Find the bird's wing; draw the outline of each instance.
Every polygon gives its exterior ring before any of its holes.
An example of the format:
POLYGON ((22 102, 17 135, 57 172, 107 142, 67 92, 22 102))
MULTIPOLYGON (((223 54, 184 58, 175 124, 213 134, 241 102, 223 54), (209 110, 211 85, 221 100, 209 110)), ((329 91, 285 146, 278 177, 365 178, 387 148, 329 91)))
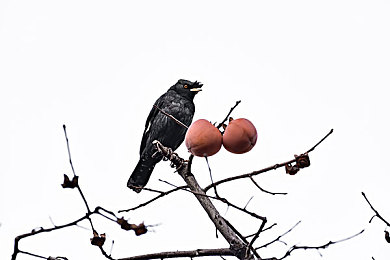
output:
POLYGON ((149 131, 151 123, 155 117, 158 112, 158 111, 153 105, 153 107, 148 116, 146 122, 140 147, 140 155, 141 155, 143 150, 144 150, 146 144, 147 138, 148 140, 149 131))
POLYGON ((142 139, 140 147, 140 156, 145 148, 147 140, 150 134, 150 127, 156 117, 159 112, 159 110, 154 106, 161 107, 164 105, 165 98, 165 94, 158 99, 157 99, 148 116, 146 121, 142 139))

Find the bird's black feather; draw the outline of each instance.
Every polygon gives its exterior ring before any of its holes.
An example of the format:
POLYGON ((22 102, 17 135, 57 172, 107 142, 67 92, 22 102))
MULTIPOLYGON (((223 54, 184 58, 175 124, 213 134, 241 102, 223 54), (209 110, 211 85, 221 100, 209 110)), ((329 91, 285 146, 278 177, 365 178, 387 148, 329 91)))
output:
POLYGON ((154 140, 158 140, 165 146, 169 147, 175 151, 184 140, 187 129, 159 111, 156 106, 166 113, 171 115, 184 124, 188 126, 191 124, 193 116, 195 112, 195 106, 192 99, 202 86, 202 84, 185 80, 180 80, 174 85, 156 101, 147 118, 143 135, 140 147, 140 159, 127 184, 128 187, 139 193, 147 183, 153 170, 155 165, 162 159, 161 155, 151 156, 156 152, 152 143, 154 140))

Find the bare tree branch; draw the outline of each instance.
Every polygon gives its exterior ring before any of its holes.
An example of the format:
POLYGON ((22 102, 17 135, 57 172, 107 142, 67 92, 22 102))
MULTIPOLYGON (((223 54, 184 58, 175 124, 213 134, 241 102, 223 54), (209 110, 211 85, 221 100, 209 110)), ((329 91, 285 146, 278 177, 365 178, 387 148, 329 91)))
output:
MULTIPOLYGON (((218 230, 229 244, 229 248, 209 249, 201 249, 185 251, 177 251, 154 253, 118 259, 123 260, 160 259, 169 258, 188 257, 192 258, 204 256, 218 256, 224 259, 223 256, 234 256, 243 260, 252 260, 257 259, 262 260, 257 250, 265 247, 279 240, 297 226, 299 222, 286 232, 268 243, 256 248, 253 247, 261 233, 272 228, 276 223, 266 228, 267 218, 259 215, 246 209, 252 197, 244 207, 240 207, 232 203, 227 199, 220 196, 217 192, 216 186, 223 183, 243 178, 249 178, 258 189, 266 193, 274 195, 288 193, 277 193, 268 191, 264 189, 254 180, 253 176, 281 167, 285 166, 287 173, 294 174, 301 168, 307 167, 311 164, 308 155, 312 151, 328 137, 333 132, 333 128, 329 133, 305 153, 295 157, 295 159, 268 167, 257 171, 228 178, 215 182, 213 181, 210 166, 208 165, 210 174, 211 184, 204 189, 201 188, 191 171, 192 155, 188 161, 184 160, 169 148, 164 146, 158 141, 153 142, 159 153, 167 160, 171 160, 171 166, 175 168, 186 184, 167 191, 161 191, 148 188, 143 189, 159 194, 157 196, 132 208, 118 211, 120 212, 128 212, 146 206, 160 198, 180 190, 191 192, 196 198, 207 214, 210 219, 218 230), (222 217, 211 201, 211 199, 217 200, 244 213, 261 220, 260 226, 256 233, 245 237, 226 219, 222 217), (210 196, 206 194, 210 188, 214 188, 215 196, 210 196), (246 239, 251 237, 250 242, 246 239)), ((119 218, 114 212, 98 206, 92 212, 87 201, 78 183, 78 176, 76 175, 71 156, 70 147, 65 124, 63 126, 66 141, 69 160, 73 175, 72 181, 65 174, 63 188, 77 188, 87 210, 85 215, 69 223, 57 226, 53 222, 54 227, 50 228, 41 228, 32 230, 31 232, 20 235, 15 238, 14 251, 12 256, 12 260, 16 260, 17 253, 25 254, 39 258, 51 260, 66 260, 66 257, 46 257, 19 249, 19 241, 24 238, 43 233, 78 225, 81 221, 88 220, 93 232, 92 245, 98 246, 103 256, 111 260, 115 259, 102 248, 105 240, 105 234, 98 234, 93 225, 91 217, 94 214, 100 215, 110 221, 115 222, 124 230, 132 230, 138 235, 143 234, 147 231, 146 226, 142 223, 138 225, 128 223, 123 217, 119 218)), ((331 245, 351 239, 365 231, 363 230, 356 235, 337 241, 329 241, 328 243, 318 246, 303 246, 293 245, 279 260, 283 259, 290 255, 293 251, 301 249, 324 249, 331 245)), ((183 127, 189 128, 172 116, 156 106, 154 107, 183 127)), ((216 128, 222 127, 232 112, 238 105, 242 101, 237 101, 223 121, 216 128)), ((381 217, 368 200, 364 193, 362 193, 367 202, 375 213, 374 217, 376 216, 382 220, 389 226, 388 222, 381 217)), ((173 186, 175 185, 165 182, 173 186)))
MULTIPOLYGON (((64 123, 63 128, 66 141, 68 154, 69 160, 70 165, 73 173, 74 177, 78 176, 76 175, 74 167, 72 161, 70 149, 68 136, 67 135, 66 126, 64 123)), ((90 209, 87 201, 78 183, 77 183, 76 187, 78 190, 87 209, 88 213, 92 212, 91 211, 90 209)), ((95 231, 93 224, 90 218, 88 218, 89 221, 93 231, 95 231)))
POLYGON ((181 187, 176 186, 173 184, 163 180, 159 179, 161 181, 171 186, 178 188, 183 187, 181 190, 188 192, 189 192, 195 195, 204 196, 210 199, 212 199, 220 201, 226 204, 230 207, 232 207, 249 215, 258 219, 265 220, 265 217, 263 217, 253 212, 247 210, 246 207, 247 205, 243 207, 243 208, 236 205, 232 203, 228 200, 226 198, 220 197, 219 196, 219 195, 214 196, 208 195, 202 192, 203 193, 195 192, 196 191, 185 189, 189 187, 187 186, 179 186, 181 187))
MULTIPOLYGON (((267 172, 271 170, 275 170, 286 165, 288 165, 297 161, 297 156, 296 158, 285 162, 276 164, 257 171, 254 171, 250 173, 239 175, 227 178, 214 182, 214 184, 211 184, 204 188, 204 192, 205 190, 206 194, 208 190, 214 186, 217 186, 224 183, 244 178, 248 178, 262 173, 267 172)), ((324 137, 316 144, 305 153, 306 154, 307 154, 312 151, 320 144, 331 134, 333 133, 333 129, 331 129, 329 133, 324 137)))
MULTIPOLYGON (((298 250, 309 250, 313 249, 315 250, 324 249, 334 244, 340 243, 351 239, 363 233, 364 231, 364 229, 359 232, 358 233, 346 238, 340 240, 334 241, 330 241, 322 245, 318 246, 299 246, 295 245, 290 248, 283 257, 277 259, 277 260, 281 260, 286 258, 286 257, 290 256, 293 251, 298 250)), ((270 259, 263 259, 266 260, 273 260, 276 258, 272 258, 270 259)))
POLYGON ((266 190, 259 186, 259 184, 254 180, 253 176, 249 176, 250 180, 254 183, 255 186, 263 192, 266 193, 273 195, 287 195, 287 193, 269 192, 271 191, 266 190))
POLYGON ((170 194, 176 191, 185 189, 189 186, 185 185, 183 186, 179 186, 171 190, 164 192, 161 193, 157 196, 147 201, 142 203, 137 206, 127 209, 123 210, 119 210, 118 213, 132 211, 145 206, 155 201, 160 198, 170 194))
MULTIPOLYGON (((154 143, 157 149, 162 155, 170 160, 175 166, 179 174, 183 179, 198 200, 201 205, 208 215, 210 219, 214 224, 218 230, 227 241, 230 245, 230 249, 234 251, 236 256, 240 259, 253 259, 253 255, 246 255, 246 249, 247 245, 228 224, 226 220, 223 218, 215 207, 211 202, 208 196, 204 192, 199 185, 192 173, 188 171, 188 163, 187 163, 170 149, 168 149, 159 142, 154 140, 153 144, 154 143)), ((260 257, 255 254, 258 259, 262 259, 260 257)))
POLYGON ((254 243, 259 236, 259 235, 263 230, 266 223, 266 220, 264 220, 261 225, 258 231, 257 232, 254 236, 250 243, 249 243, 247 247, 247 252, 246 252, 248 255, 250 248, 252 248, 254 243))
MULTIPOLYGON (((268 227, 263 229, 262 232, 272 229, 273 227, 277 225, 277 223, 274 223, 268 227)), ((245 235, 246 238, 253 237, 255 235, 256 235, 257 232, 246 236, 245 235)))
MULTIPOLYGON (((90 217, 90 215, 94 213, 95 212, 92 212, 88 213, 84 216, 76 220, 66 224, 53 227, 54 228, 40 228, 36 230, 35 229, 28 233, 23 234, 16 237, 14 241, 14 251, 11 260, 15 260, 18 253, 20 253, 21 251, 18 246, 19 246, 19 241, 24 238, 25 238, 42 233, 49 232, 56 230, 59 230, 68 227, 76 225, 80 222, 90 217)), ((23 252, 24 253, 26 254, 26 252, 23 252)))
POLYGON ((235 102, 237 103, 232 107, 227 115, 222 121, 222 122, 217 125, 216 128, 219 129, 228 119, 230 115, 233 111, 241 102, 241 100, 235 102))
POLYGON ((271 244, 276 243, 274 242, 278 241, 284 236, 292 231, 297 225, 301 223, 301 221, 298 222, 291 228, 284 233, 278 236, 278 237, 271 241, 261 246, 256 248, 256 250, 262 248, 264 248, 270 245, 271 244))
POLYGON ((374 217, 378 217, 381 220, 388 226, 390 226, 390 223, 383 218, 379 213, 372 205, 366 196, 364 192, 362 192, 362 194, 365 199, 373 211, 374 211, 375 215, 371 218, 369 222, 371 223, 371 222, 374 217))
POLYGON ((62 185, 63 188, 77 188, 82 199, 87 209, 87 213, 83 216, 78 219, 63 225, 55 225, 51 219, 54 227, 50 228, 43 228, 35 229, 28 233, 23 234, 15 237, 14 242, 14 251, 11 260, 15 260, 19 252, 20 253, 25 254, 39 258, 43 258, 51 260, 60 259, 67 259, 64 257, 45 257, 29 252, 23 251, 19 249, 19 244, 20 240, 28 237, 37 235, 41 233, 45 233, 54 231, 73 226, 78 226, 78 223, 84 220, 88 220, 92 229, 93 234, 93 238, 91 238, 91 244, 99 247, 102 254, 107 258, 112 260, 113 258, 104 251, 103 246, 105 239, 105 234, 102 234, 99 236, 93 225, 91 217, 93 214, 97 214, 111 221, 115 222, 120 225, 122 229, 127 230, 132 230, 138 235, 144 234, 147 230, 144 224, 142 223, 139 225, 131 224, 122 218, 118 218, 113 212, 103 208, 99 206, 94 209, 96 210, 91 211, 87 201, 79 185, 78 180, 78 176, 76 175, 72 161, 69 143, 65 125, 63 125, 69 159, 69 161, 74 177, 71 182, 67 175, 65 175, 64 182, 62 185), (104 212, 105 214, 101 213, 104 212))
POLYGON ((117 259, 120 260, 137 260, 158 259, 174 258, 185 257, 189 257, 191 258, 207 256, 234 256, 236 252, 229 248, 223 248, 219 249, 201 249, 186 251, 176 251, 164 252, 149 254, 117 259))

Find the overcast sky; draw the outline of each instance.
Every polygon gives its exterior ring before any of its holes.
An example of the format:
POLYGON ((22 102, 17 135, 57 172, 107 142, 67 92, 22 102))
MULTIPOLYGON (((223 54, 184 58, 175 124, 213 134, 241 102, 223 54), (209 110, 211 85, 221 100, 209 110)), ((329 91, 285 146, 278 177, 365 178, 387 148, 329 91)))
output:
MULTIPOLYGON (((70 222, 84 215, 85 209, 77 190, 62 189, 63 174, 71 174, 62 124, 66 124, 76 173, 80 178, 80 185, 91 207, 102 206, 113 211, 130 208, 152 197, 149 192, 135 193, 126 188, 127 179, 137 163, 140 142, 146 118, 155 100, 180 78, 202 81, 204 90, 195 97, 196 111, 194 119, 202 118, 219 123, 238 99, 242 102, 231 115, 236 118, 245 117, 252 121, 258 130, 258 142, 253 150, 244 155, 233 155, 223 150, 209 159, 215 180, 249 172, 292 159, 294 154, 305 152, 334 127, 334 133, 310 155, 312 166, 290 177, 281 169, 255 177, 261 187, 276 192, 288 192, 286 196, 274 196, 260 192, 248 179, 220 186, 220 195, 243 207, 253 195, 247 209, 267 217, 269 224, 279 224, 259 237, 257 245, 261 245, 277 237, 298 222, 302 221, 284 240, 260 252, 263 257, 281 256, 294 244, 313 246, 344 238, 366 229, 359 237, 319 251, 295 251, 289 259, 389 259, 390 247, 384 239, 385 224, 377 219, 367 224, 373 213, 361 195, 363 190, 385 219, 390 220, 388 163, 390 140, 388 89, 390 84, 390 3, 385 1, 243 1, 234 3, 230 1, 137 1, 18 1, 2 0, 0 4, 0 245, 0 259, 11 259, 14 237, 42 226, 46 228, 70 222)), ((222 237, 216 239, 213 225, 191 194, 178 192, 137 211, 124 214, 131 222, 155 225, 148 234, 138 237, 99 217, 93 218, 97 231, 107 234, 106 250, 110 251, 111 240, 115 240, 112 255, 117 258, 158 251, 227 247, 222 237)), ((81 226, 40 235, 22 240, 20 249, 45 256, 65 256, 72 259, 104 259, 99 250, 90 245, 89 239, 92 235, 86 221, 81 226)), ((261 223, 217 202, 219 211, 245 235, 256 232, 261 223)), ((172 188, 158 179, 178 185, 184 184, 165 161, 155 168, 148 187, 163 190, 172 188)), ((202 186, 209 184, 209 175, 204 159, 198 158, 194 161, 193 172, 202 186)), ((183 144, 177 151, 183 157, 189 157, 183 144)), ((18 259, 33 259, 20 254, 18 259)))

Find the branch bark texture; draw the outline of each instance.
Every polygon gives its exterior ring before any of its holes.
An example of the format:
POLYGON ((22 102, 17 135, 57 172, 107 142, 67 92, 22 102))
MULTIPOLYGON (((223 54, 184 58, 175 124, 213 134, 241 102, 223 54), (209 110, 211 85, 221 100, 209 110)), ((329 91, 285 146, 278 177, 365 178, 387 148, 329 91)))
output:
MULTIPOLYGON (((205 211, 208 215, 210 219, 218 230, 230 245, 230 249, 234 252, 234 255, 240 259, 255 259, 252 253, 246 254, 247 245, 231 227, 227 221, 222 217, 209 198, 205 193, 198 183, 193 174, 190 172, 188 163, 186 162, 176 154, 172 152, 169 148, 164 147, 161 143, 155 141, 154 143, 162 155, 170 160, 176 167, 180 176, 181 176, 195 196, 205 211)), ((262 259, 259 256, 258 259, 262 259)))

